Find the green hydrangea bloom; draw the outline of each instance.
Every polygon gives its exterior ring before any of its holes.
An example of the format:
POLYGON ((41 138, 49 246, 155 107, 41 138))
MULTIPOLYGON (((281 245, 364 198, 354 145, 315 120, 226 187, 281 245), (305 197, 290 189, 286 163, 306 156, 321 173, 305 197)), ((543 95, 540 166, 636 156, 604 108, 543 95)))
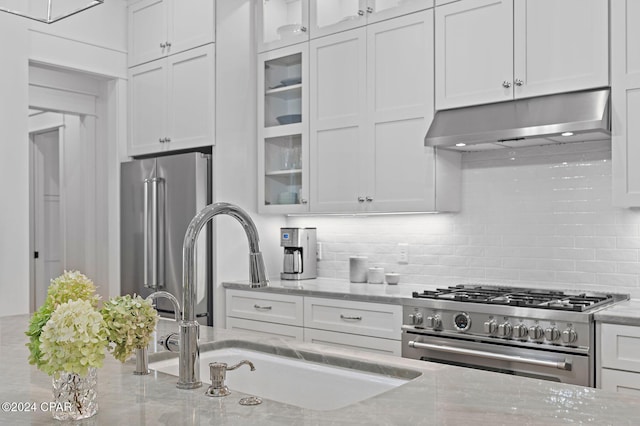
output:
POLYGON ((42 353, 40 346, 40 337, 43 327, 47 323, 56 307, 70 300, 87 300, 95 310, 100 298, 96 293, 96 287, 90 279, 78 271, 65 271, 62 275, 52 280, 47 292, 47 296, 44 303, 33 315, 30 321, 28 330, 24 333, 29 337, 29 342, 26 346, 30 349, 29 363, 44 371, 44 361, 41 359, 42 353))
POLYGON ((109 342, 114 343, 109 348, 115 358, 122 362, 131 356, 136 348, 142 348, 148 345, 158 320, 158 313, 153 307, 151 301, 143 299, 139 296, 124 295, 113 298, 103 305, 101 312, 107 328, 107 335, 109 342))
POLYGON ((100 298, 96 293, 96 287, 90 279, 78 271, 65 271, 64 274, 52 280, 47 292, 47 298, 45 302, 53 305, 54 307, 70 300, 88 300, 95 309, 100 298))
POLYGON ((70 300, 69 302, 63 303, 55 309, 42 329, 40 337, 41 364, 40 369, 50 375, 56 376, 61 372, 71 372, 83 376, 87 374, 89 367, 101 368, 105 355, 105 349, 107 345, 105 323, 100 313, 96 311, 92 303, 86 300, 70 300))

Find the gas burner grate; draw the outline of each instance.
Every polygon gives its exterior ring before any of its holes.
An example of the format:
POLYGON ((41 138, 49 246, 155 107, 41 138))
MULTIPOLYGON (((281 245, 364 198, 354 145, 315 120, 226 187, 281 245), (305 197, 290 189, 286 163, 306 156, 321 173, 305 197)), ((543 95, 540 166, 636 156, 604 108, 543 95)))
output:
POLYGON ((435 290, 426 290, 422 292, 413 292, 413 298, 420 298, 455 301, 486 304, 503 305, 542 309, 582 312, 613 301, 613 296, 608 294, 594 295, 584 293, 568 294, 562 291, 532 289, 520 288, 473 285, 457 285, 446 288, 439 288, 435 290))

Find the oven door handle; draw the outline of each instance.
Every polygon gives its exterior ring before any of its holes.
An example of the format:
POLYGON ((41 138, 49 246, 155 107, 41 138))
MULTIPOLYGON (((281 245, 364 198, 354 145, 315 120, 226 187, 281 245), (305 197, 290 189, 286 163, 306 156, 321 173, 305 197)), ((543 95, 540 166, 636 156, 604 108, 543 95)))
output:
POLYGON ((409 347, 420 349, 425 349, 437 351, 457 354, 474 356, 497 360, 525 363, 527 364, 570 371, 572 370, 572 365, 570 360, 566 359, 563 361, 549 361, 529 358, 525 358, 517 356, 493 353, 469 349, 451 347, 412 341, 408 342, 409 347))

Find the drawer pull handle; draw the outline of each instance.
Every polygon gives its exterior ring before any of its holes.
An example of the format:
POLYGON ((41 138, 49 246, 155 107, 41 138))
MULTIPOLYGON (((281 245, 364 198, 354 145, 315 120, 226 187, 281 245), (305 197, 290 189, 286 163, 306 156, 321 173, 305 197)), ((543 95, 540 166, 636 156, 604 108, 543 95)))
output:
POLYGON ((362 317, 360 316, 346 316, 342 314, 340 314, 340 318, 344 320, 354 320, 358 321, 362 320, 362 317))
POLYGON ((258 310, 271 310, 272 308, 272 306, 262 306, 255 304, 254 303, 254 308, 258 310))

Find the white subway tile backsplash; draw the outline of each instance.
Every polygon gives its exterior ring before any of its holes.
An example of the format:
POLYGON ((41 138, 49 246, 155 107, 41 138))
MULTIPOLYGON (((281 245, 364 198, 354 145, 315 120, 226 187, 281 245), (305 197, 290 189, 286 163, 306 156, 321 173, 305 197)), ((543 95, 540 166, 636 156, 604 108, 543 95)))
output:
POLYGON ((445 286, 466 282, 476 282, 564 289, 629 293, 640 298, 640 211, 611 207, 611 153, 609 140, 589 142, 476 152, 463 154, 463 187, 461 212, 454 214, 353 217, 320 216, 316 217, 293 217, 288 219, 289 226, 317 226, 318 240, 324 243, 324 257, 319 263, 319 276, 348 278, 348 258, 352 255, 367 255, 372 263, 403 274, 402 283, 445 286), (397 264, 397 243, 409 243, 409 264, 397 264))

